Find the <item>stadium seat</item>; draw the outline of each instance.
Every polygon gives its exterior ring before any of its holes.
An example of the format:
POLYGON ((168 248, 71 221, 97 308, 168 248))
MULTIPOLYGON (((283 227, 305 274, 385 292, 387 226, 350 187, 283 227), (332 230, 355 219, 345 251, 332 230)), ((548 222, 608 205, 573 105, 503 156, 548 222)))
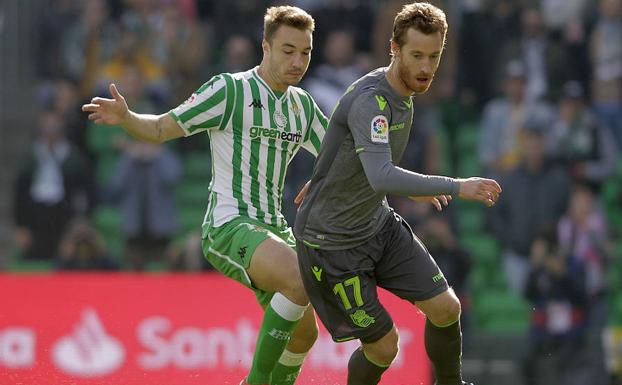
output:
POLYGON ((199 179, 204 182, 206 187, 210 180, 211 174, 211 161, 209 152, 204 153, 196 151, 198 152, 191 152, 184 154, 184 178, 189 179, 199 179))
POLYGON ((480 232, 477 232, 469 234, 463 234, 461 241, 466 250, 470 253, 475 264, 482 264, 491 267, 496 267, 499 265, 500 253, 498 242, 493 236, 480 232))
POLYGON ((460 234, 465 234, 478 233, 483 230, 485 221, 485 213, 480 205, 474 202, 460 202, 458 221, 460 234))
POLYGON ((510 332, 515 332, 527 330, 528 325, 530 308, 528 303, 522 299, 504 290, 490 290, 485 293, 480 293, 474 301, 474 312, 477 320, 477 324, 483 329, 490 332, 499 332, 503 331, 510 332))
POLYGON ((100 232, 106 243, 107 247, 111 254, 111 255, 119 257, 122 255, 123 243, 120 228, 122 220, 120 211, 114 206, 102 205, 96 209, 93 215, 93 222, 95 226, 100 232))
POLYGON ((185 206, 200 207, 205 207, 208 199, 208 181, 195 181, 186 179, 175 187, 175 194, 178 206, 181 207, 185 206))

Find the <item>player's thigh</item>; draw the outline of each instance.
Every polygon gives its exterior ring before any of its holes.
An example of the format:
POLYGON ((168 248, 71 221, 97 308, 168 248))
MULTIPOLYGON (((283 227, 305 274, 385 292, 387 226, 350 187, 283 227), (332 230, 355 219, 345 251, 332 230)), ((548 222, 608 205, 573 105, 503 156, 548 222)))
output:
POLYGON ((378 285, 400 297, 413 303, 430 299, 448 290, 449 286, 443 274, 423 243, 414 234, 409 226, 397 213, 394 220, 389 221, 380 234, 385 243, 382 257, 376 265, 376 274, 378 285))
POLYGON ((280 236, 284 237, 277 247, 281 247, 281 243, 285 244, 284 248, 290 248, 294 246, 293 235, 289 241, 287 229, 274 229, 247 218, 238 218, 220 227, 211 229, 205 232, 203 243, 203 251, 206 258, 214 267, 225 275, 239 282, 252 289, 261 304, 267 304, 273 295, 274 291, 256 285, 249 272, 250 267, 257 248, 265 241, 279 239, 280 236))
MULTIPOLYGON (((249 266, 247 270, 252 280, 254 286, 266 291, 279 292, 285 294, 296 291, 304 292, 300 276, 297 258, 295 251, 283 240, 278 237, 272 235, 267 238, 255 249, 249 266)), ((305 295, 301 293, 295 293, 299 295, 305 295)))
POLYGON ((394 325, 390 316, 378 299, 374 274, 374 264, 372 255, 381 248, 366 250, 364 246, 348 250, 322 250, 310 247, 299 241, 297 247, 300 271, 307 293, 316 312, 334 340, 338 342, 354 339, 359 339, 363 342, 373 342, 378 340, 388 333, 394 325))

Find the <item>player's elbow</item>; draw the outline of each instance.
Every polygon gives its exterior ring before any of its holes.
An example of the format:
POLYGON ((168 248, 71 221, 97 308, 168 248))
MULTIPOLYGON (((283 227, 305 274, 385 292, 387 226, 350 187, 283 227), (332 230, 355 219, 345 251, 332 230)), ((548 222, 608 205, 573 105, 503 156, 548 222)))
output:
POLYGON ((383 178, 375 177, 377 178, 368 178, 368 181, 371 187, 374 191, 375 193, 380 194, 385 194, 385 195, 389 192, 386 188, 387 185, 383 178))

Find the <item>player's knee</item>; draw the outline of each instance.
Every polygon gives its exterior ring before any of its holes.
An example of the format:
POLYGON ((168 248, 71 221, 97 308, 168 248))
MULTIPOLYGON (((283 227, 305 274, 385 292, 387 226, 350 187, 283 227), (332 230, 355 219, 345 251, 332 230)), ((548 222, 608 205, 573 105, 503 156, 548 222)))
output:
POLYGON ((317 323, 307 323, 299 325, 300 330, 291 337, 297 339, 296 343, 301 347, 301 350, 306 351, 310 350, 316 341, 318 337, 319 333, 317 323))
POLYGON ((363 344, 366 357, 374 363, 379 365, 386 366, 390 365, 398 355, 399 349, 399 335, 396 328, 394 328, 377 342, 370 344, 363 344))
POLYGON ((429 320, 436 325, 447 325, 452 323, 456 321, 460 318, 461 310, 461 305, 459 300, 455 295, 451 295, 446 297, 443 301, 439 302, 433 314, 428 315, 429 320))

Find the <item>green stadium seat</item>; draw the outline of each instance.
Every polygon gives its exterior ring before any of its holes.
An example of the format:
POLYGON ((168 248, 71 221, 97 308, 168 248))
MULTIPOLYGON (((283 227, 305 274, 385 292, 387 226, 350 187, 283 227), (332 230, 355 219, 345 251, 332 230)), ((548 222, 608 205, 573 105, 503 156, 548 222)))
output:
POLYGON ((99 230, 103 232, 107 232, 114 231, 119 232, 119 228, 121 223, 121 214, 118 208, 114 206, 102 205, 96 209, 93 215, 95 225, 99 230))
POLYGON ((205 207, 208 197, 208 181, 203 181, 185 180, 175 187, 175 194, 178 205, 182 206, 205 207))
POLYGON ((478 205, 461 205, 459 209, 458 224, 459 222, 459 230, 461 234, 466 234, 476 232, 481 232, 484 227, 485 217, 485 213, 483 208, 478 205))
POLYGON ((622 293, 618 292, 616 293, 612 292, 611 313, 611 322, 615 325, 622 326, 622 293))
POLYGON ((7 270, 13 272, 42 272, 49 271, 54 269, 54 261, 52 255, 50 260, 28 260, 18 259, 14 260, 7 264, 7 270))
POLYGON ((187 179, 199 179, 205 183, 208 184, 211 177, 211 160, 209 152, 189 152, 184 155, 184 177, 187 179))
POLYGON ((97 155, 115 150, 113 144, 114 138, 118 136, 127 136, 120 126, 106 126, 94 124, 90 124, 87 128, 87 143, 90 149, 94 151, 97 155))
POLYGON ((465 124, 458 128, 457 135, 458 145, 461 153, 470 153, 468 152, 476 153, 477 151, 479 139, 479 126, 476 124, 465 124))
POLYGON ((101 153, 97 161, 96 180, 99 186, 105 186, 109 184, 112 175, 117 165, 119 159, 119 155, 115 152, 101 153))
POLYGON ((124 243, 120 228, 122 220, 120 210, 114 206, 104 205, 98 207, 93 214, 93 221, 94 225, 101 234, 105 241, 106 245, 112 256, 121 258, 123 251, 123 243, 124 243))
POLYGON ((449 144, 449 140, 447 130, 445 127, 441 127, 437 132, 437 136, 439 148, 440 157, 439 162, 439 170, 441 175, 453 175, 454 173, 451 167, 451 161, 449 144))
POLYGON ((466 152, 463 152, 458 162, 458 167, 457 174, 462 177, 469 177, 479 175, 481 169, 480 164, 477 153, 474 151, 470 151, 466 152))
POLYGON ((205 206, 199 207, 182 207, 180 210, 180 234, 186 234, 192 231, 199 230, 201 229, 201 225, 205 214, 205 206))
POLYGON ((486 292, 478 294, 473 303, 473 307, 478 326, 484 330, 494 332, 509 331, 507 332, 523 331, 527 329, 529 321, 530 308, 528 303, 522 299, 504 290, 490 290, 486 292))
POLYGON ((487 266, 492 266, 496 267, 499 265, 500 255, 500 248, 496 239, 490 235, 480 232, 478 233, 473 233, 461 236, 461 242, 465 249, 470 253, 475 264, 483 264, 487 266))

